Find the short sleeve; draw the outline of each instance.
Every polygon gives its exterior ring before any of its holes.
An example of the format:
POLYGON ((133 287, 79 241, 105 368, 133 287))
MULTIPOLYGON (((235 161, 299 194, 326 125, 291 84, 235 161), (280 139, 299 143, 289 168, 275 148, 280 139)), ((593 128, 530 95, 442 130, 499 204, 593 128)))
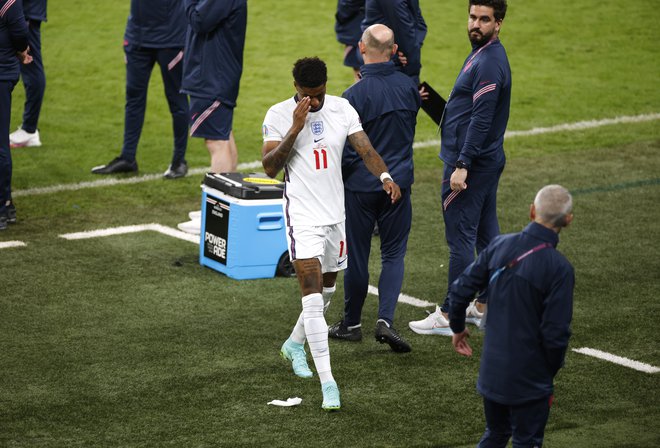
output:
POLYGON ((262 128, 263 141, 282 141, 287 131, 282 129, 283 125, 280 115, 271 108, 267 113, 264 120, 262 128))
POLYGON ((347 135, 351 135, 363 130, 360 118, 358 113, 352 105, 348 101, 344 99, 343 102, 344 102, 345 112, 347 118, 348 124, 348 131, 347 135))

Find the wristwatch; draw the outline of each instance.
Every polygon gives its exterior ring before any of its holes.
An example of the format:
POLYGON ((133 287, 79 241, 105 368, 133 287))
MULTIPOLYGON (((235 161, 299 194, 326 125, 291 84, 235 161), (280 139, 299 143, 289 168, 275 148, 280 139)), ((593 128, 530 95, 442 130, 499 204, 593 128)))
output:
POLYGON ((464 169, 468 170, 469 169, 469 165, 465 163, 465 162, 461 160, 457 160, 455 164, 455 168, 458 169, 464 169))

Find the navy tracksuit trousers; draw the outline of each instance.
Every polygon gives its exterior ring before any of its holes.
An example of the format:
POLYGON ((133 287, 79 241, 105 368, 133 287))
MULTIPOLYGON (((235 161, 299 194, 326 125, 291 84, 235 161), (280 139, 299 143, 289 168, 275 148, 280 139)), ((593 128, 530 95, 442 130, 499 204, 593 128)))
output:
POLYGON ((11 156, 9 138, 9 133, 11 113, 11 94, 17 81, 0 80, 0 214, 6 214, 6 203, 11 197, 12 160, 11 156))
POLYGON ((543 441, 545 427, 549 416, 551 397, 547 397, 518 405, 505 405, 489 400, 483 397, 484 409, 486 420, 486 429, 479 443, 477 448, 505 448, 513 435, 512 444, 514 448, 541 448, 543 441))
POLYGON ((126 83, 126 95, 124 141, 120 158, 130 161, 135 160, 138 144, 144 121, 149 81, 155 63, 159 64, 163 81, 165 93, 172 116, 172 121, 174 137, 174 148, 171 164, 176 165, 185 160, 188 135, 188 97, 180 92, 183 70, 182 49, 144 48, 137 48, 127 44, 125 48, 127 76, 126 83))
MULTIPOLYGON (((450 254, 448 276, 449 287, 475 259, 475 255, 485 248, 495 236, 499 235, 500 231, 497 217, 496 202, 498 184, 503 168, 498 171, 486 172, 468 171, 468 176, 466 180, 467 188, 457 194, 450 189, 450 179, 455 167, 445 164, 443 175, 442 194, 442 207, 445 226, 445 234, 450 254)), ((441 307, 443 312, 448 312, 448 296, 441 307)), ((485 294, 480 294, 479 302, 486 303, 486 298, 485 294)))
POLYGON ((381 257, 382 267, 378 285, 379 293, 379 303, 378 318, 384 320, 391 325, 393 321, 397 301, 400 293, 404 275, 404 259, 412 218, 411 189, 401 189, 401 200, 393 205, 387 192, 356 192, 345 190, 346 225, 347 243, 349 258, 344 277, 345 305, 344 323, 349 327, 361 323, 361 311, 366 298, 369 280, 368 262, 374 225, 378 223, 381 246, 381 257))
POLYGON ((30 133, 34 133, 37 129, 39 116, 43 101, 46 84, 46 80, 42 57, 41 46, 41 37, 40 30, 41 22, 37 20, 28 20, 28 41, 33 59, 32 63, 28 64, 20 64, 20 71, 25 90, 26 97, 24 107, 23 120, 21 128, 30 133))

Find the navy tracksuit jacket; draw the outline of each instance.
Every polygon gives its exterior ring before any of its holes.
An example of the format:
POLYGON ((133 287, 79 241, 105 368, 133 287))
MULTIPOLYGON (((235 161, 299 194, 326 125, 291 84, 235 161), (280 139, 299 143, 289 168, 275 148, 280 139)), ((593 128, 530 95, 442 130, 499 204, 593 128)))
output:
MULTIPOLYGON (((506 53, 498 38, 480 46, 473 45, 473 50, 464 62, 448 100, 441 125, 441 150, 439 156, 444 162, 442 193, 442 207, 445 224, 445 234, 450 253, 448 280, 449 286, 475 258, 475 252, 480 253, 499 232, 496 210, 496 201, 499 178, 505 164, 503 141, 509 115, 511 90, 511 73, 506 53), (457 159, 468 164, 467 189, 458 193, 451 190, 449 181, 457 159)), ((448 300, 446 298, 441 310, 447 312, 448 300)), ((480 301, 486 301, 486 295, 482 294, 480 301)))
POLYGON ((185 94, 180 93, 183 70, 183 50, 185 39, 186 25, 183 0, 131 0, 131 7, 124 36, 124 45, 127 72, 124 140, 121 155, 123 159, 131 161, 135 160, 138 144, 144 121, 149 81, 155 63, 159 64, 173 125, 174 146, 171 164, 176 165, 185 161, 188 133, 188 101, 185 94))
POLYGON ((11 113, 11 94, 19 76, 19 62, 16 56, 16 51, 24 51, 28 45, 28 32, 21 1, 17 0, 0 0, 0 214, 6 214, 6 201, 11 200, 12 163, 9 140, 9 132, 11 113))
POLYGON ((392 206, 389 196, 382 188, 382 183, 369 172, 361 158, 348 143, 344 150, 342 164, 345 192, 347 246, 350 258, 344 278, 345 302, 345 324, 350 326, 360 324, 362 306, 366 297, 369 279, 368 264, 374 222, 378 223, 380 235, 382 268, 379 283, 379 317, 391 325, 404 274, 404 259, 412 217, 410 197, 414 177, 413 170, 413 145, 417 113, 421 104, 421 99, 415 82, 408 76, 397 70, 393 62, 362 65, 361 69, 362 79, 345 91, 343 95, 357 111, 361 119, 363 128, 374 147, 384 160, 394 181, 401 187, 402 199, 392 206))
POLYGON ((520 233, 498 236, 459 277, 451 286, 449 318, 452 331, 458 333, 465 329, 465 310, 475 293, 487 287, 489 291, 487 320, 477 388, 483 399, 487 426, 478 447, 505 447, 512 433, 514 446, 541 446, 552 400, 554 377, 563 364, 571 332, 574 274, 572 266, 556 249, 559 239, 557 233, 533 221, 520 233), (511 262, 524 255, 517 265, 511 262))
POLYGON ((407 57, 407 66, 401 66, 396 56, 394 60, 402 72, 412 77, 416 84, 419 84, 419 77, 421 69, 421 48, 427 32, 427 26, 423 18, 419 5, 419 0, 366 0, 365 7, 365 17, 362 24, 362 31, 374 24, 384 24, 393 30, 398 49, 407 57))
POLYGON ((243 65, 243 54, 247 22, 247 0, 185 0, 185 13, 188 19, 188 29, 186 39, 186 52, 184 60, 184 77, 182 91, 194 97, 212 100, 220 100, 226 107, 235 107, 243 65))
POLYGON ((30 47, 30 53, 33 58, 33 62, 26 65, 20 64, 21 77, 24 85, 26 98, 25 99, 22 127, 26 132, 33 133, 37 130, 39 117, 44 96, 46 84, 46 80, 41 49, 41 35, 40 30, 41 22, 47 21, 47 0, 23 0, 23 4, 24 14, 27 21, 29 30, 28 39, 30 47))

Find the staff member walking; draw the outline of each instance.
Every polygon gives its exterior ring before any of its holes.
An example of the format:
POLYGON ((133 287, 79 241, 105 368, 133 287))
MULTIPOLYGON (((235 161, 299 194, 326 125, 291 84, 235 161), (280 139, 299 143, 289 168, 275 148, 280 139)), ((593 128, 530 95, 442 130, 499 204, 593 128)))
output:
POLYGON ((408 352, 412 349, 393 327, 394 314, 404 275, 404 259, 412 220, 411 189, 414 180, 413 169, 413 145, 417 113, 422 102, 415 83, 410 77, 398 71, 390 60, 397 49, 392 31, 386 25, 371 25, 364 32, 358 47, 366 62, 361 68, 362 79, 347 90, 343 95, 356 110, 361 118, 363 128, 376 150, 386 163, 401 189, 401 200, 394 205, 377 179, 371 176, 363 160, 349 144, 344 151, 342 165, 345 192, 347 243, 351 258, 344 277, 344 318, 329 329, 329 337, 357 342, 361 337, 361 313, 367 293, 369 278, 368 262, 374 225, 378 224, 380 237, 382 266, 379 282, 379 308, 375 336, 379 342, 389 344, 394 352, 408 352))
POLYGON ((155 63, 160 66, 166 96, 171 114, 174 137, 174 147, 171 162, 163 176, 168 179, 180 178, 186 175, 188 168, 185 158, 187 143, 187 127, 188 101, 186 95, 179 92, 181 86, 183 50, 186 26, 183 7, 183 0, 131 0, 131 7, 124 38, 124 47, 126 59, 126 94, 124 140, 121 155, 108 163, 91 169, 93 174, 108 174, 139 171, 136 156, 137 148, 144 121, 149 81, 155 63))
POLYGON ((0 0, 0 231, 7 229, 8 224, 16 222, 16 211, 11 196, 12 163, 9 138, 9 130, 11 114, 11 96, 13 89, 19 78, 19 63, 28 64, 32 62, 32 57, 29 53, 28 36, 28 30, 20 0, 0 0))
POLYGON ((531 222, 521 233, 498 236, 461 275, 450 287, 450 320, 455 350, 462 355, 471 357, 472 351, 467 341, 469 333, 465 326, 465 310, 476 292, 488 288, 489 294, 488 316, 477 389, 483 397, 486 429, 478 446, 484 448, 504 448, 513 434, 513 447, 541 447, 553 397, 553 379, 563 364, 571 332, 570 325, 572 317, 574 274, 571 264, 556 249, 559 231, 572 222, 572 197, 566 189, 558 185, 548 185, 538 192, 530 209, 531 222))
MULTIPOLYGON (((449 286, 475 258, 475 252, 480 253, 500 231, 496 211, 496 201, 499 179, 505 164, 503 142, 509 115, 511 91, 511 73, 506 53, 499 39, 499 34, 507 9, 506 0, 469 0, 468 34, 473 50, 463 64, 447 103, 442 124, 440 157, 444 163, 442 187, 442 209, 445 226, 445 234, 450 253, 448 279, 449 286)), ((408 323, 411 329, 420 334, 452 335, 447 319, 448 303, 447 297, 443 305, 425 319, 408 323)), ((469 310, 471 322, 477 323, 481 316, 487 295, 482 294, 469 310)))

